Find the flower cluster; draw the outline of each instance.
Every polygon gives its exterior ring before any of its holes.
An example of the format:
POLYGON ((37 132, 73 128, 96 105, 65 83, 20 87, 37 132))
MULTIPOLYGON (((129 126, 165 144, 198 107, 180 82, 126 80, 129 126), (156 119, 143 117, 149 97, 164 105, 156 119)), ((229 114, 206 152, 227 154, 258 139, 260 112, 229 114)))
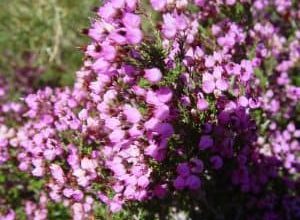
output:
MULTIPOLYGON (((108 0, 99 8, 90 28, 83 31, 92 39, 86 48, 83 66, 77 73, 73 88, 45 88, 24 97, 24 104, 9 105, 17 113, 22 111, 22 122, 11 128, 0 119, 0 164, 7 162, 10 157, 17 160, 18 169, 36 179, 44 180, 39 200, 35 203, 27 201, 25 207, 26 213, 34 219, 47 219, 46 203, 50 201, 69 207, 74 220, 94 218, 97 203, 104 203, 114 213, 135 205, 143 205, 163 199, 169 207, 177 206, 196 218, 211 219, 300 219, 299 195, 300 149, 299 107, 300 89, 297 76, 300 62, 300 32, 296 24, 300 19, 300 5, 291 1, 257 0, 253 1, 161 0, 140 1, 136 0, 108 0), (14 153, 10 155, 10 147, 14 153)), ((14 211, 8 207, 4 219, 16 219, 14 211)), ((0 101, 7 88, 0 83, 0 101)))

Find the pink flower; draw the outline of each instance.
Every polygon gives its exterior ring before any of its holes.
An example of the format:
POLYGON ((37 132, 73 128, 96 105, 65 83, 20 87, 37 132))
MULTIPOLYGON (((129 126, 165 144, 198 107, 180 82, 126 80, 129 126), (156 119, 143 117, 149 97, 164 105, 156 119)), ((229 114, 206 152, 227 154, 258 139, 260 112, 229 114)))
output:
POLYGON ((146 188, 149 184, 149 178, 145 176, 141 176, 138 180, 138 185, 143 188, 146 188))
POLYGON ((157 126, 158 128, 159 123, 160 123, 158 119, 151 117, 153 118, 151 118, 147 121, 144 123, 144 126, 146 130, 154 130, 157 126))
POLYGON ((143 129, 140 129, 138 125, 136 124, 132 126, 128 131, 130 136, 132 137, 136 137, 142 135, 143 131, 143 129))
POLYGON ((116 143, 120 141, 124 138, 125 134, 125 132, 123 130, 119 129, 112 131, 112 133, 110 133, 109 138, 111 142, 116 143))
POLYGON ((73 195, 74 191, 72 188, 65 188, 63 191, 63 195, 68 198, 69 198, 73 195))
POLYGON ((175 37, 177 31, 176 26, 176 19, 169 13, 167 14, 163 14, 163 22, 162 31, 164 35, 167 39, 171 39, 175 37))
POLYGON ((114 130, 120 127, 121 123, 119 119, 112 117, 113 118, 109 118, 105 119, 105 127, 109 128, 110 129, 114 130))
POLYGON ((108 43, 103 43, 101 47, 102 48, 101 50, 101 54, 105 60, 109 61, 113 61, 115 58, 117 54, 116 48, 108 43))
POLYGON ((181 30, 185 30, 187 27, 187 17, 183 14, 179 14, 181 15, 177 15, 176 18, 176 27, 177 29, 183 31, 181 30))
POLYGON ((122 19, 123 24, 127 27, 136 28, 138 28, 140 25, 140 17, 138 15, 131 13, 125 13, 124 17, 122 19))
POLYGON ((146 199, 147 197, 147 191, 145 190, 138 190, 136 193, 135 197, 138 201, 142 201, 146 199))
POLYGON ((206 0, 194 0, 196 5, 200 6, 204 6, 204 5, 206 2, 206 0))
POLYGON ((132 11, 136 9, 137 3, 138 0, 126 0, 126 7, 127 5, 126 9, 129 11, 132 11))
POLYGON ((251 61, 247 60, 242 60, 240 67, 241 65, 241 80, 245 82, 249 81, 252 76, 254 72, 253 67, 253 63, 252 65, 251 61))
POLYGON ((84 193, 80 190, 76 189, 78 190, 74 190, 72 194, 72 198, 76 201, 81 201, 84 197, 84 193))
POLYGON ((168 118, 169 116, 169 111, 170 113, 169 106, 167 105, 163 105, 165 104, 161 105, 155 108, 154 113, 154 117, 160 120, 164 120, 168 118))
POLYGON ((4 215, 1 213, 0 220, 15 220, 16 216, 16 215, 14 211, 10 209, 9 212, 4 215))
POLYGON ((107 71, 110 65, 108 61, 107 61, 102 58, 98 58, 100 59, 97 59, 93 65, 93 69, 97 72, 101 73, 107 71))
POLYGON ((206 110, 209 106, 209 104, 205 99, 201 98, 199 100, 198 98, 197 104, 197 108, 202 111, 202 110, 206 110))
POLYGON ((153 83, 157 83, 161 80, 162 76, 162 75, 161 71, 157 68, 150 68, 152 69, 147 69, 146 68, 144 77, 150 82, 153 83))
POLYGON ((117 164, 113 164, 111 168, 117 176, 122 176, 126 174, 126 170, 123 164, 119 163, 115 163, 117 164))
POLYGON ((226 0, 226 4, 229 5, 234 5, 236 2, 236 0, 226 0))
POLYGON ((172 97, 173 97, 173 93, 171 89, 167 87, 162 87, 155 92, 155 93, 159 101, 163 103, 167 103, 167 102, 171 101, 172 97))
POLYGON ((150 0, 152 6, 154 10, 159 11, 160 11, 164 10, 167 4, 167 0, 150 0))
POLYGON ((115 30, 110 33, 109 38, 118 44, 122 45, 126 45, 125 44, 129 42, 127 42, 127 38, 125 37, 126 35, 126 29, 124 28, 116 30, 115 30))
POLYGON ((127 1, 123 0, 112 0, 110 1, 113 7, 117 9, 121 9, 125 7, 125 2, 127 1))
POLYGON ((207 80, 203 81, 202 85, 202 89, 205 93, 209 94, 213 92, 215 88, 215 84, 214 80, 207 80))
POLYGON ((140 121, 142 117, 140 112, 136 108, 132 107, 129 105, 125 105, 123 111, 123 112, 126 117, 127 121, 132 123, 136 123, 140 121))
POLYGON ((72 219, 77 220, 84 220, 84 214, 83 205, 80 203, 74 203, 72 206, 73 217, 75 217, 72 219))
POLYGON ((205 66, 208 68, 210 68, 214 66, 216 61, 215 60, 213 56, 207 56, 205 59, 205 66))
POLYGON ((33 166, 34 164, 34 169, 32 170, 32 174, 35 176, 40 177, 44 175, 44 170, 43 163, 41 159, 36 159, 32 161, 33 166))
POLYGON ((75 154, 70 154, 67 159, 68 164, 73 168, 77 168, 79 165, 79 159, 77 155, 75 154))
POLYGON ((130 44, 137 44, 141 42, 143 37, 142 31, 138 28, 134 28, 128 27, 126 33, 126 38, 130 44))
POLYGON ((90 181, 89 177, 86 175, 86 171, 81 169, 75 169, 73 173, 73 175, 77 177, 77 181, 78 185, 81 185, 79 186, 85 187, 89 185, 89 181, 90 181))
POLYGON ((99 9, 98 15, 103 18, 103 19, 108 20, 112 19, 117 13, 117 11, 115 7, 113 7, 113 5, 109 2, 108 2, 99 9))
POLYGON ((217 79, 215 83, 217 89, 222 90, 220 91, 225 91, 227 90, 229 86, 228 84, 224 79, 220 78, 221 79, 217 79))
POLYGON ((124 191, 124 196, 128 199, 134 199, 134 198, 136 194, 136 188, 134 186, 130 185, 126 187, 124 191))
POLYGON ((82 109, 78 114, 78 118, 81 120, 86 120, 88 117, 88 113, 86 109, 82 109))
POLYGON ((146 102, 149 104, 157 106, 160 106, 162 103, 158 98, 156 93, 155 93, 151 90, 149 90, 146 94, 146 102))
POLYGON ((158 145, 153 144, 149 145, 146 149, 145 147, 145 155, 147 155, 153 157, 153 159, 158 160, 156 161, 161 161, 165 159, 166 154, 166 150, 167 149, 163 148, 156 146, 158 145))
POLYGON ((145 155, 146 155, 150 156, 155 157, 156 153, 157 155, 158 150, 158 146, 155 144, 150 144, 149 146, 145 148, 145 155))
POLYGON ((64 184, 65 183, 65 179, 63 170, 62 169, 59 165, 55 164, 51 164, 50 166, 51 174, 56 181, 61 184, 64 184))
POLYGON ((96 160, 90 159, 86 157, 84 157, 81 161, 81 168, 85 170, 92 171, 93 171, 97 168, 97 164, 96 160))
POLYGON ((108 202, 110 203, 108 204, 110 208, 110 211, 114 213, 119 212, 122 208, 122 204, 120 202, 116 201, 110 201, 112 202, 108 202))

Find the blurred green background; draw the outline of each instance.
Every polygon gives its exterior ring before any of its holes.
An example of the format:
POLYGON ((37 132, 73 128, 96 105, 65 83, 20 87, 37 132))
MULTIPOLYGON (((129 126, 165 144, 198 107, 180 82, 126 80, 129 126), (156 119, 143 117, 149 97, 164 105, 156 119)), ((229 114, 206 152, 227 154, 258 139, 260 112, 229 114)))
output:
POLYGON ((4 75, 8 78, 13 76, 17 68, 28 65, 41 68, 43 72, 41 76, 39 84, 44 85, 57 86, 72 85, 75 73, 81 66, 83 55, 79 48, 88 42, 88 38, 81 34, 81 30, 89 26, 90 19, 94 16, 92 10, 95 6, 99 6, 99 0, 0 0, 0 74, 4 75), (28 53, 31 57, 31 61, 28 60, 28 53))

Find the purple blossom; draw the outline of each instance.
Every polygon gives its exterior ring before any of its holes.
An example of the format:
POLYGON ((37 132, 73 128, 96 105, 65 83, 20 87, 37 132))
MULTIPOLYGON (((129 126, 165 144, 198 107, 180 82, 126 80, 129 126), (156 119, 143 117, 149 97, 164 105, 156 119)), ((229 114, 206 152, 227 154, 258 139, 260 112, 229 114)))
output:
POLYGON ((214 144, 212 137, 211 137, 208 135, 204 135, 200 138, 199 145, 199 149, 204 150, 212 147, 214 144))

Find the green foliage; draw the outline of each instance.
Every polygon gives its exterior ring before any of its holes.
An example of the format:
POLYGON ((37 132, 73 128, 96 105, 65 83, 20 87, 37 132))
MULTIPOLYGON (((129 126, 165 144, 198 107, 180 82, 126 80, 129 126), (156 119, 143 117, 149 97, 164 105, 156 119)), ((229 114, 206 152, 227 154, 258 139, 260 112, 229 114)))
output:
POLYGON ((70 213, 69 213, 67 208, 62 205, 64 204, 53 203, 49 203, 48 206, 48 212, 49 210, 48 219, 51 220, 63 220, 70 219, 70 213))
POLYGON ((34 1, 28 0, 10 0, 12 1, 1 0, 0 3, 0 63, 0 74, 5 74, 11 77, 14 73, 14 66, 18 66, 23 61, 22 52, 29 52, 36 55, 33 65, 43 67, 45 70, 40 83, 54 86, 58 85, 71 85, 74 79, 74 73, 79 68, 82 63, 82 53, 78 48, 88 41, 80 33, 81 29, 89 26, 89 22, 88 17, 92 17, 91 8, 99 4, 99 0, 82 1, 64 0, 38 0, 34 1))
POLYGON ((28 174, 19 171, 19 170, 13 162, 11 162, 1 166, 0 173, 0 207, 6 204, 10 204, 11 206, 16 212, 17 219, 24 220, 26 219, 26 217, 23 204, 24 204, 25 200, 38 201, 38 200, 44 181, 37 178, 33 178, 28 174), (1 204, 2 200, 6 203, 5 204, 1 204))
POLYGON ((153 220, 155 218, 146 218, 147 214, 141 207, 137 207, 131 206, 133 207, 128 207, 125 209, 117 213, 111 213, 107 208, 107 207, 100 203, 96 203, 95 208, 94 206, 95 214, 95 220, 124 220, 131 219, 142 220, 151 219, 153 220))
POLYGON ((233 21, 242 23, 245 25, 252 25, 248 23, 246 23, 252 21, 252 15, 250 10, 251 6, 250 4, 244 4, 238 3, 233 6, 223 6, 221 11, 225 16, 225 17, 229 18, 233 21))
POLYGON ((184 71, 184 67, 182 65, 178 64, 176 64, 176 67, 170 71, 169 71, 165 74, 163 79, 161 83, 162 85, 166 85, 167 86, 177 82, 177 81, 179 77, 184 71))
POLYGON ((291 72, 293 86, 294 85, 299 87, 300 85, 300 64, 299 62, 299 66, 295 67, 291 72))
POLYGON ((262 70, 257 68, 256 70, 255 68, 255 72, 254 70, 256 77, 260 80, 260 84, 261 88, 265 90, 266 86, 267 86, 268 80, 266 76, 265 76, 263 71, 262 70))

